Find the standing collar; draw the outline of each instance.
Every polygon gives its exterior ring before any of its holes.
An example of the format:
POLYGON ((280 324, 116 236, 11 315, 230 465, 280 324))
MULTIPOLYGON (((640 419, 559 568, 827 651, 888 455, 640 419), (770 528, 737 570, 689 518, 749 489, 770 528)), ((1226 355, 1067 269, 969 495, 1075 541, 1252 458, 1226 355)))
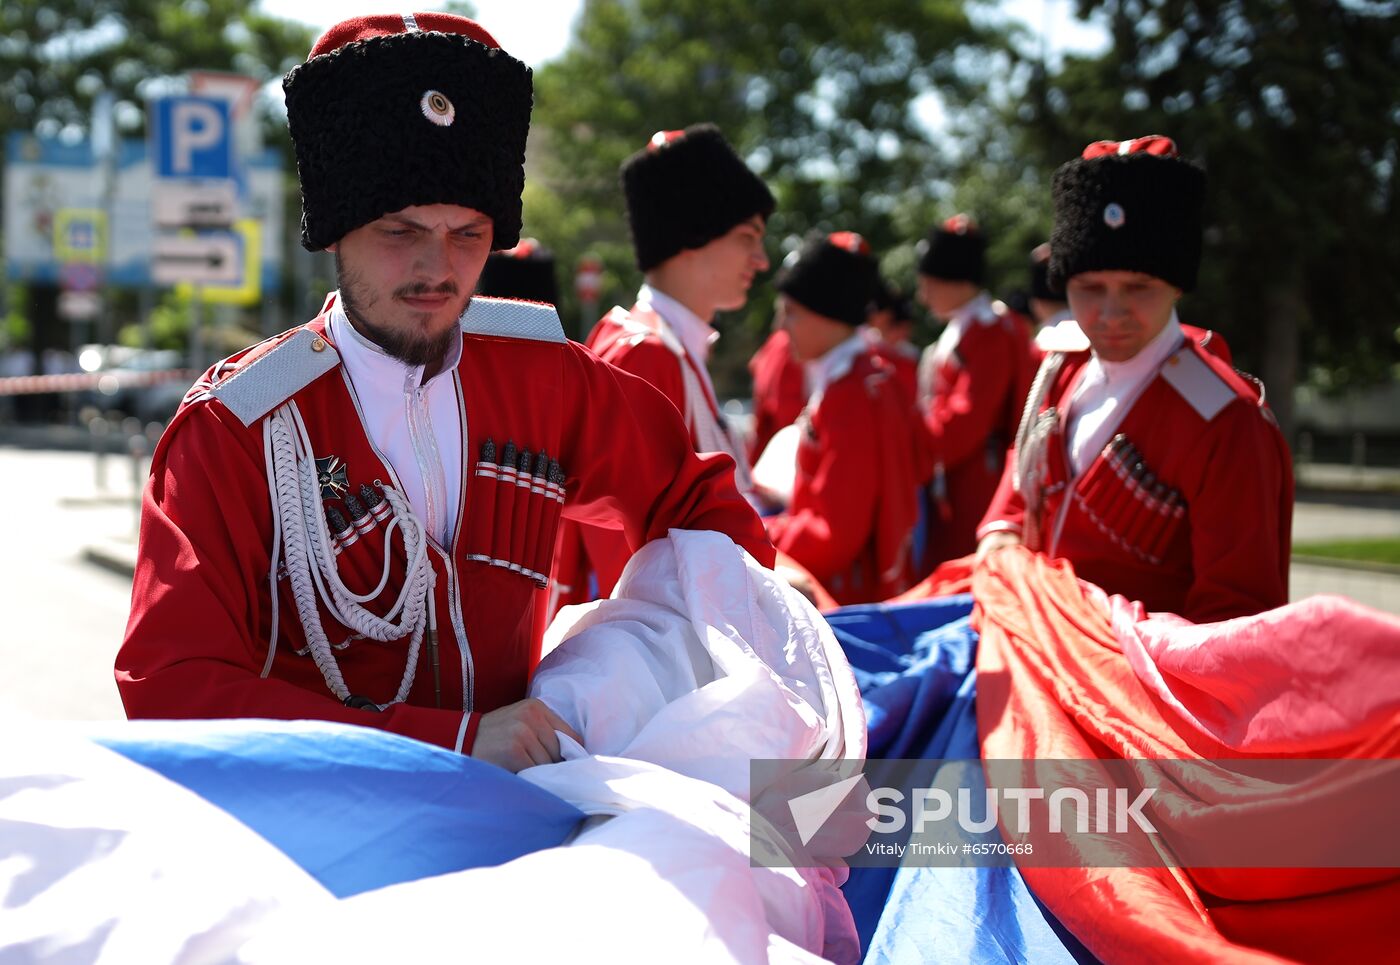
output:
POLYGON ((720 333, 679 301, 656 288, 644 283, 639 290, 636 301, 640 305, 648 306, 669 325, 693 360, 702 365, 707 361, 711 345, 720 337, 720 333))
POLYGON ((1157 370, 1166 359, 1181 343, 1185 337, 1174 308, 1170 319, 1161 331, 1130 359, 1120 362, 1114 362, 1100 359, 1095 354, 1094 359, 1102 369, 1106 381, 1113 385, 1134 383, 1145 378, 1157 370))
POLYGON ((963 330, 974 321, 981 320, 990 316, 994 315, 989 294, 984 289, 967 302, 953 311, 949 320, 949 325, 957 326, 959 330, 963 330))
POLYGON ((848 339, 838 344, 822 356, 805 364, 806 385, 809 397, 816 397, 823 393, 828 386, 839 379, 847 373, 858 356, 869 349, 870 345, 864 333, 857 329, 848 339))
MULTIPOLYGON (((335 292, 327 317, 327 332, 340 355, 352 382, 359 387, 379 381, 396 388, 409 385, 418 386, 422 381, 423 365, 410 365, 389 355, 381 348, 356 330, 345 313, 339 293, 335 292)), ((441 369, 424 386, 433 383, 456 368, 461 359, 462 343, 461 338, 451 341, 441 369)))

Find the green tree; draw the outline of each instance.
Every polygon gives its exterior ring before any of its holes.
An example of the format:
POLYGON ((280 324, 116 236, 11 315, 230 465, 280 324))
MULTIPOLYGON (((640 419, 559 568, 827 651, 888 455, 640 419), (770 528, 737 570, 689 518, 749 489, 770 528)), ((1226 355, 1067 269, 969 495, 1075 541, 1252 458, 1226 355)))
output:
MULTIPOLYGON (((947 109, 971 100, 983 87, 989 63, 967 54, 999 47, 999 33, 973 25, 959 0, 873 0, 860 4, 793 4, 770 0, 587 0, 568 51, 536 74, 536 108, 527 180, 526 229, 556 250, 566 275, 585 251, 603 258, 606 297, 628 299, 640 278, 633 265, 618 178, 618 166, 656 131, 714 121, 768 182, 779 202, 769 226, 774 260, 810 230, 855 229, 880 253, 911 244, 933 216, 932 195, 945 190, 950 164, 944 146, 917 114, 917 99, 936 96, 947 109)), ((717 376, 722 392, 742 389, 743 365, 770 316, 771 289, 760 288, 740 324, 725 338, 717 376)), ((570 292, 566 293, 566 316, 577 312, 570 292)), ((593 319, 579 319, 576 329, 591 326, 593 319)))
POLYGON ((1163 132, 1174 137, 1185 154, 1203 163, 1209 176, 1205 251, 1199 289, 1183 303, 1183 315, 1226 333, 1238 361, 1264 377, 1275 411, 1287 430, 1292 426, 1292 391, 1301 376, 1343 387, 1385 379, 1400 357, 1396 326, 1400 315, 1400 213, 1396 199, 1400 136, 1400 4, 1361 0, 1297 3, 1286 0, 1079 0, 1078 16, 1099 18, 1111 33, 1112 45, 1102 56, 1067 58, 1060 71, 1037 70, 1014 114, 1024 152, 1047 173, 1093 140, 1163 132))
MULTIPOLYGON (((236 71, 265 81, 279 75, 304 58, 313 38, 310 27, 261 14, 253 0, 60 0, 7 0, 0 8, 0 131, 35 131, 54 134, 65 128, 87 132, 95 99, 106 90, 116 98, 116 120, 121 134, 132 136, 144 132, 144 102, 163 82, 195 69, 236 71)), ((270 131, 285 126, 270 122, 270 131)))

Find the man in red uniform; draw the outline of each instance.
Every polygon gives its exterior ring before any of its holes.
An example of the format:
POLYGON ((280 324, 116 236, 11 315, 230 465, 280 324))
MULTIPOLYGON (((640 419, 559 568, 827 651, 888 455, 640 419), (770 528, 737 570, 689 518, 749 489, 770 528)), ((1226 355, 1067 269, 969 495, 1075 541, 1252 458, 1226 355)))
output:
POLYGON ((751 359, 748 366, 753 380, 752 401, 754 424, 748 450, 751 464, 757 464, 765 449, 779 431, 795 422, 806 403, 805 378, 802 365, 793 358, 788 332, 776 327, 751 359))
MULTIPOLYGON (((747 455, 740 439, 725 422, 706 365, 710 348, 720 334, 711 326, 717 313, 742 308, 756 274, 769 268, 763 241, 775 200, 763 182, 747 168, 714 125, 698 124, 681 131, 658 132, 647 146, 623 163, 621 175, 637 263, 646 278, 631 309, 613 308, 593 329, 585 343, 604 360, 653 384, 671 401, 684 417, 696 452, 724 452, 735 460, 740 491, 752 496, 747 455)), ((609 595, 634 549, 617 529, 606 526, 565 524, 555 572, 559 606, 609 595)))
POLYGON ((914 319, 909 298, 882 279, 877 285, 875 300, 862 331, 875 349, 895 367, 900 383, 912 404, 917 398, 918 365, 921 351, 912 341, 914 319))
POLYGON ((932 314, 947 323, 937 342, 926 349, 920 363, 919 392, 933 470, 926 556, 927 568, 972 553, 976 547, 976 528, 997 487, 1033 369, 1029 328, 1023 319, 992 298, 982 287, 985 270, 985 238, 968 216, 960 213, 932 231, 919 248, 919 297, 932 314))
POLYGON ((158 445, 143 505, 141 541, 127 635, 116 661, 117 684, 130 717, 318 718, 381 727, 518 769, 556 759, 562 722, 539 701, 522 699, 540 651, 535 616, 559 518, 613 518, 634 547, 676 528, 723 530, 767 565, 774 560, 759 520, 734 489, 732 460, 695 455, 677 412, 651 386, 608 366, 566 338, 550 306, 470 296, 489 252, 518 242, 531 72, 471 20, 446 14, 356 17, 332 28, 283 82, 303 195, 303 245, 335 252, 339 285, 315 320, 215 364, 194 386, 158 445))
POLYGON ((1046 353, 1025 409, 1014 452, 996 497, 979 530, 982 554, 1015 541, 1073 563, 1078 576, 1147 605, 1204 623, 1259 612, 1286 603, 1293 490, 1291 456, 1256 382, 1241 376, 1204 344, 1206 334, 1179 324, 1174 305, 1195 284, 1200 257, 1205 177, 1198 167, 1178 157, 1171 139, 1155 135, 1126 142, 1097 142, 1057 171, 1053 184, 1055 212, 1049 280, 1065 286, 1074 319, 1041 334, 1046 353))
POLYGON ((913 413, 892 366, 858 329, 865 322, 877 279, 876 267, 865 240, 850 231, 811 239, 778 278, 778 317, 788 334, 795 359, 805 364, 809 398, 798 424, 801 430, 792 500, 785 512, 768 520, 768 531, 776 547, 807 569, 840 604, 880 601, 905 589, 910 583, 912 530, 917 516, 913 413))
POLYGON ((1029 260, 1030 287, 1029 292, 1029 310, 1037 332, 1053 327, 1064 321, 1073 317, 1063 292, 1050 284, 1049 277, 1051 245, 1047 242, 1039 245, 1031 252, 1029 260))

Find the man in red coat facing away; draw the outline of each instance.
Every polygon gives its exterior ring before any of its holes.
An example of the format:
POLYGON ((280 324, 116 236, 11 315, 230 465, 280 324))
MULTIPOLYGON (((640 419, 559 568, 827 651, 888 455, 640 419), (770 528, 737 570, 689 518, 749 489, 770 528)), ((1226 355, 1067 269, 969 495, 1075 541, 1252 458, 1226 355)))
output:
POLYGON ((925 569, 972 553, 977 546, 976 527, 996 490, 1033 370, 1029 324, 983 290, 986 239, 968 216, 960 213, 933 230, 919 246, 919 297, 932 314, 947 323, 937 342, 925 350, 919 366, 919 401, 927 431, 929 457, 933 467, 925 569))
MULTIPOLYGON (((696 453, 724 452, 735 461, 740 492, 752 497, 747 454, 738 434, 730 429, 721 411, 706 365, 711 345, 720 335, 712 326, 716 313, 743 308, 755 276, 769 267, 764 248, 766 221, 775 203, 766 185, 747 168, 713 124, 697 124, 680 131, 658 132, 645 147, 622 164, 621 175, 637 263, 646 278, 631 309, 613 308, 592 330, 585 343, 604 360, 658 387, 684 417, 696 453)), ((633 551, 620 531, 607 525, 564 524, 556 567, 557 606, 608 596, 633 551)))
POLYGON ((779 431, 795 422, 806 403, 805 378, 802 365, 793 358, 788 332, 776 327, 751 359, 748 366, 752 377, 753 432, 748 449, 751 464, 757 464, 765 449, 779 431))
POLYGON ((1257 382, 1238 374, 1204 343, 1206 334, 1178 323, 1175 304, 1195 284, 1201 252, 1205 178, 1200 168, 1179 157, 1170 138, 1151 136, 1125 142, 1097 142, 1057 171, 1053 183, 1055 217, 1049 280, 1065 287, 1074 318, 1041 334, 1046 355, 1027 401, 1016 444, 999 491, 979 530, 982 554, 1016 541, 1073 564, 1077 575, 1108 590, 1201 623, 1261 612, 1286 603, 1293 492, 1291 456, 1257 382))
POLYGON ((859 330, 866 318, 877 278, 877 269, 865 240, 850 231, 810 239, 778 278, 778 318, 790 341, 795 359, 805 364, 809 397, 797 424, 801 431, 792 499, 785 512, 766 521, 775 546, 807 569, 840 604, 879 601, 904 590, 910 583, 912 531, 916 518, 915 415, 891 365, 859 330))
POLYGON ((542 702, 524 697, 541 649, 536 617, 560 518, 614 520, 632 547, 663 536, 673 527, 726 532, 767 566, 775 557, 756 514, 735 490, 729 456, 696 456, 678 412, 652 386, 617 371, 567 339, 551 306, 471 295, 489 253, 518 242, 531 95, 531 73, 470 19, 444 14, 361 16, 332 27, 283 81, 303 200, 302 245, 335 252, 339 285, 317 318, 216 364, 195 384, 157 446, 144 501, 130 621, 116 663, 116 680, 129 717, 322 719, 378 727, 518 769, 560 758, 556 731, 571 732, 542 702))

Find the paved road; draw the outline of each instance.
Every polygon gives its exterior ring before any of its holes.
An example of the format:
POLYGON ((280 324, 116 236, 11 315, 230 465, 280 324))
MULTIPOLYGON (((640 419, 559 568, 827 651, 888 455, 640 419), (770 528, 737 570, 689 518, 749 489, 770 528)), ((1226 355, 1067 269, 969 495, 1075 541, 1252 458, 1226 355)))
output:
MULTIPOLYGON (((130 460, 125 457, 107 456, 106 489, 97 488, 93 457, 85 453, 19 449, 0 445, 0 476, 6 497, 0 572, 0 602, 7 620, 0 632, 0 715, 9 710, 46 719, 108 719, 123 716, 110 669, 125 626, 130 588, 128 578, 84 561, 84 550, 97 545, 119 559, 134 552, 135 515, 131 502, 130 460)), ((1296 539, 1400 534, 1400 509, 1304 502, 1299 504, 1294 518, 1296 539)), ((1322 592, 1339 593, 1400 615, 1400 576, 1294 564, 1291 589, 1295 599, 1322 592)))
POLYGON ((123 716, 112 676, 113 659, 125 626, 130 596, 130 580, 84 562, 82 549, 94 539, 132 540, 135 526, 129 499, 130 486, 125 459, 109 456, 107 469, 113 495, 98 494, 92 455, 0 448, 0 477, 7 495, 0 566, 0 597, 6 621, 0 635, 0 707, 37 717, 53 719, 109 719, 123 716))

